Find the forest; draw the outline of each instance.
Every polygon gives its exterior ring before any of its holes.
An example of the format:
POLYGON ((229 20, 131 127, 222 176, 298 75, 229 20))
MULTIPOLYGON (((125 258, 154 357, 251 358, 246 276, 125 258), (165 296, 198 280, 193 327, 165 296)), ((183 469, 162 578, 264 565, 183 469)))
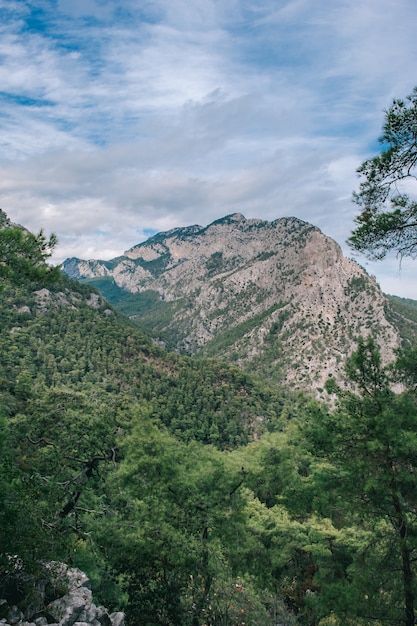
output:
POLYGON ((415 623, 417 543, 417 347, 410 344, 397 351, 394 362, 382 365, 377 339, 358 337, 357 348, 347 361, 345 383, 339 387, 330 375, 326 385, 327 403, 281 389, 214 358, 193 358, 163 351, 99 296, 94 288, 74 282, 46 263, 54 242, 9 224, 3 219, 0 235, 0 510, 0 597, 4 606, 18 605, 23 610, 31 602, 34 586, 45 562, 60 561, 82 568, 92 580, 95 594, 104 605, 123 611, 130 626, 351 626, 411 625, 415 623))

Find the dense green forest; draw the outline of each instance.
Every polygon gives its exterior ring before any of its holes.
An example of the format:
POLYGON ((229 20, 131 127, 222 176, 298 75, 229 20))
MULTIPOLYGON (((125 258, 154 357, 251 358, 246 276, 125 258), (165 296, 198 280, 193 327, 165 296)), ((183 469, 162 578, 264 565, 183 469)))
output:
POLYGON ((125 610, 130 626, 288 626, 413 625, 415 621, 417 538, 417 350, 414 344, 398 352, 396 362, 382 366, 376 339, 358 340, 357 350, 347 362, 345 386, 338 388, 331 376, 326 386, 330 402, 326 404, 273 387, 234 367, 209 358, 194 359, 162 351, 90 287, 73 282, 45 263, 54 243, 2 221, 0 239, 0 598, 24 608, 32 601, 33 586, 45 561, 63 561, 87 571, 99 600, 113 609, 125 610))

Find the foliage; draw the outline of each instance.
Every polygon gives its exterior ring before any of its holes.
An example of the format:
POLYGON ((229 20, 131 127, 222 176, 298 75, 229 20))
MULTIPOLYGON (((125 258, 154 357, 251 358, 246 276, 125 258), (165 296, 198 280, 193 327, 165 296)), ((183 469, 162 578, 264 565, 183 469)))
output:
POLYGON ((46 259, 50 257, 56 244, 56 237, 52 234, 48 240, 41 230, 38 235, 34 235, 20 227, 4 227, 0 226, 0 286, 7 279, 20 284, 31 281, 50 282, 58 279, 59 269, 55 267, 51 267, 46 264, 46 259))
MULTIPOLYGON (((108 586, 110 560, 102 560, 107 541, 99 541, 104 516, 115 516, 120 496, 112 492, 110 478, 127 452, 130 433, 137 422, 163 444, 165 431, 170 450, 182 450, 181 463, 197 459, 203 448, 191 454, 187 446, 199 442, 216 446, 219 450, 234 448, 251 440, 254 433, 278 423, 282 402, 278 394, 259 387, 248 375, 210 359, 195 361, 163 352, 142 335, 125 319, 111 311, 105 302, 101 304, 92 288, 76 284, 63 276, 52 283, 40 281, 38 274, 27 272, 24 280, 12 272, 6 272, 0 306, 0 407, 1 411, 0 518, 1 529, 0 562, 3 575, 0 579, 0 596, 21 602, 9 589, 15 572, 9 567, 11 555, 24 567, 25 575, 36 574, 41 559, 62 559, 81 564, 93 572, 100 597, 110 598, 116 607, 124 604, 126 596, 119 590, 124 570, 112 575, 114 592, 108 586), (47 298, 40 307, 39 288, 48 285, 47 298)), ((147 519, 146 526, 152 529, 166 510, 171 518, 170 492, 161 490, 158 516, 147 519)), ((173 560, 172 580, 182 580, 181 561, 173 560)), ((206 497, 211 488, 203 481, 193 496, 206 497)), ((154 558, 158 559, 159 543, 146 547, 155 550, 154 558)), ((109 537, 118 537, 117 529, 113 527, 109 537)), ((146 442, 138 439, 138 445, 146 449, 146 442)), ((150 593, 152 583, 149 579, 146 593, 150 593)), ((224 584, 231 586, 231 573, 224 584)), ((192 518, 191 496, 188 515, 192 518)), ((148 496, 155 502, 155 496, 151 491, 148 496)))
POLYGON ((386 113, 381 139, 382 149, 380 154, 364 162, 357 171, 364 177, 358 192, 354 194, 354 200, 362 210, 356 220, 357 226, 348 241, 354 249, 363 252, 373 259, 383 259, 391 249, 401 256, 415 257, 417 252, 417 203, 409 193, 407 183, 415 178, 417 161, 417 86, 407 100, 395 99, 386 113))
POLYGON ((276 626, 328 626, 412 623, 416 591, 415 558, 417 543, 415 480, 417 451, 416 350, 412 346, 398 351, 396 361, 385 368, 373 340, 361 341, 348 362, 344 388, 330 382, 325 387, 336 396, 336 408, 272 389, 238 369, 210 358, 193 359, 163 351, 144 336, 132 322, 117 313, 90 287, 61 276, 49 283, 49 270, 42 279, 30 269, 23 274, 4 272, 0 316, 0 597, 23 608, 30 602, 33 583, 41 577, 42 561, 62 560, 85 569, 93 581, 95 596, 109 608, 126 610, 128 624, 147 626, 276 626), (393 385, 404 385, 401 394, 393 385))
POLYGON ((409 626, 414 624, 414 599, 417 592, 414 565, 417 543, 415 475, 417 452, 417 406, 415 393, 395 394, 391 387, 393 380, 392 371, 402 372, 403 381, 408 383, 415 375, 416 351, 400 352, 395 368, 382 367, 380 355, 373 340, 359 341, 357 352, 353 354, 347 364, 348 378, 355 386, 355 391, 348 391, 335 387, 333 380, 326 388, 338 395, 340 403, 338 411, 326 422, 328 439, 326 455, 332 463, 336 475, 343 476, 343 486, 335 487, 351 505, 356 515, 350 515, 352 520, 371 531, 370 537, 373 553, 370 553, 370 543, 366 542, 365 549, 361 556, 365 563, 372 564, 372 578, 368 580, 356 563, 357 555, 350 566, 352 580, 365 589, 373 590, 367 594, 366 607, 358 607, 365 615, 370 609, 370 599, 378 596, 378 604, 372 607, 373 614, 383 619, 397 620, 409 626), (387 565, 398 575, 387 581, 384 576, 387 565))
POLYGON ((219 567, 217 562, 223 560, 219 543, 235 517, 239 517, 239 488, 243 482, 241 472, 229 467, 228 472, 221 453, 210 447, 204 447, 200 444, 181 444, 172 436, 149 423, 139 422, 134 427, 131 435, 124 440, 124 458, 114 478, 114 487, 120 498, 117 516, 109 519, 102 540, 106 547, 108 557, 117 569, 122 567, 131 603, 131 609, 136 615, 136 623, 200 623, 203 614, 210 610, 219 567), (114 537, 116 528, 120 540, 108 542, 108 538, 114 537))
POLYGON ((399 330, 405 346, 417 345, 417 301, 405 298, 402 298, 394 296, 389 296, 387 297, 389 305, 386 308, 387 319, 399 330))

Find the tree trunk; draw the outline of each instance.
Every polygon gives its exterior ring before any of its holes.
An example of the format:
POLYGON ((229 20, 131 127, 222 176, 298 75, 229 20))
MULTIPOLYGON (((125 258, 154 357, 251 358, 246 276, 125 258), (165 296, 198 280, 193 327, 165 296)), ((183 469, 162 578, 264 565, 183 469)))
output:
POLYGON ((402 570, 403 580, 404 602, 405 606, 405 626, 414 626, 415 622, 414 615, 414 607, 413 584, 413 576, 411 566, 410 551, 407 545, 406 538, 401 541, 402 570))
POLYGON ((407 544, 408 530, 407 523, 403 514, 401 503, 396 493, 392 493, 392 499, 393 505, 396 513, 397 529, 400 538, 401 546, 402 574, 403 583, 404 615, 404 622, 405 626, 415 626, 413 585, 413 575, 411 565, 411 552, 407 544))

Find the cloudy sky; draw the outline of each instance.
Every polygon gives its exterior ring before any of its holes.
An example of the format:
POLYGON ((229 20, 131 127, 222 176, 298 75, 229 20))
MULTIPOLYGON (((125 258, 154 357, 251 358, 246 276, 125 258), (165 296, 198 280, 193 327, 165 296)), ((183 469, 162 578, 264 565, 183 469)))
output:
MULTIPOLYGON (((116 256, 153 233, 191 224, 205 225, 232 212, 268 220, 292 215, 312 223, 339 242, 347 255, 354 256, 344 243, 352 228, 357 208, 351 201, 351 192, 359 186, 356 170, 363 160, 377 153, 384 111, 395 97, 406 97, 417 83, 417 8, 415 0, 135 0, 0 0, 0 206, 11 219, 35 231, 55 232, 59 239, 55 262, 70 256, 107 259, 116 256)), ((356 257, 375 276, 385 292, 417 299, 417 261, 399 264, 395 257, 374 265, 356 257)))

